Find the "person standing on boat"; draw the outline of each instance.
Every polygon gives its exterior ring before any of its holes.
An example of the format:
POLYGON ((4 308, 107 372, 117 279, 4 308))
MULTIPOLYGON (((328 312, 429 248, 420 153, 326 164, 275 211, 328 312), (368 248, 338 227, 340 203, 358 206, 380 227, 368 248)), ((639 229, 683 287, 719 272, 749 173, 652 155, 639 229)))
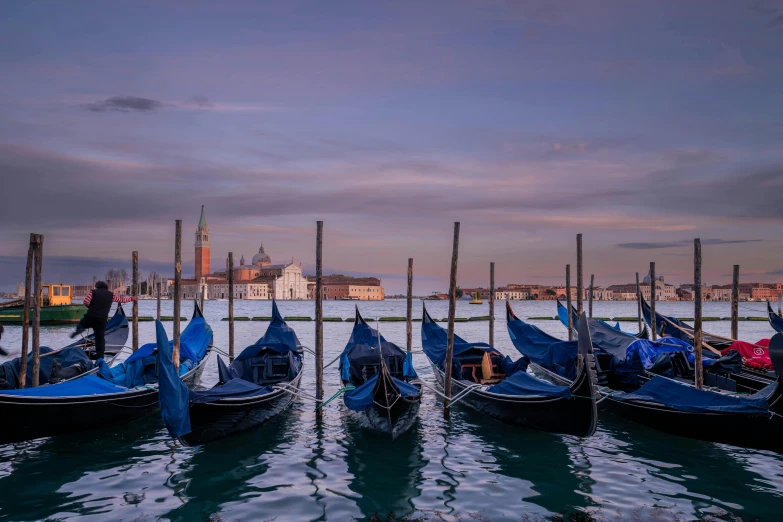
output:
POLYGON ((112 303, 124 303, 131 302, 137 298, 133 296, 123 296, 115 294, 108 289, 108 284, 102 281, 98 281, 90 294, 85 297, 83 303, 88 309, 86 313, 77 325, 75 331, 71 334, 71 338, 75 337, 87 329, 92 328, 94 333, 96 356, 99 359, 103 359, 105 350, 105 330, 112 303))

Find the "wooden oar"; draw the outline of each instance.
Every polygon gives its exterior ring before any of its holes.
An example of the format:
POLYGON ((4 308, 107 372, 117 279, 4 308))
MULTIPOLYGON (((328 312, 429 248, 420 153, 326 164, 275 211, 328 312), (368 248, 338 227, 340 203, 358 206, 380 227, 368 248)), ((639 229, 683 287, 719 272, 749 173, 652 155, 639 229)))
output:
MULTIPOLYGON (((664 316, 661 316, 663 319, 665 321, 673 327, 689 336, 692 340, 695 336, 686 330, 677 325, 664 316)), ((719 356, 722 355, 720 351, 709 345, 709 344, 702 340, 702 346, 705 347, 719 356)))

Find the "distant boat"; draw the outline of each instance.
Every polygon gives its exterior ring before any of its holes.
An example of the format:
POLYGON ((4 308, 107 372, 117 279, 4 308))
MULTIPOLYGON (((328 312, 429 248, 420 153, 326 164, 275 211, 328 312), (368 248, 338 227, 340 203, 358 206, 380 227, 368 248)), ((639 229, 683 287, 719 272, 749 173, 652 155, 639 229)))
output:
POLYGON ((473 295, 473 299, 471 300, 469 304, 473 304, 478 305, 483 304, 483 302, 480 298, 480 296, 478 292, 475 292, 473 295))
MULTIPOLYGON (((71 304, 71 285, 43 284, 42 289, 40 316, 40 324, 45 325, 70 324, 78 323, 86 309, 82 304, 75 305, 71 304)), ((0 324, 23 324, 24 299, 19 299, 15 301, 0 304, 0 324)), ((32 302, 28 318, 32 321, 32 302)))

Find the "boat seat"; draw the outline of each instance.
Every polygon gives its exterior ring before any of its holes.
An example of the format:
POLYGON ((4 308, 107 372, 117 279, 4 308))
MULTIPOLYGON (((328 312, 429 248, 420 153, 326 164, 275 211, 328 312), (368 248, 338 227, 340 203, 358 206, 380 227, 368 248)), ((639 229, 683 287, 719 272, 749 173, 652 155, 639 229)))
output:
POLYGON ((671 360, 675 375, 683 377, 689 377, 693 374, 694 370, 688 361, 684 353, 679 352, 671 355, 671 360))
POLYGON ((288 359, 287 355, 267 355, 265 359, 251 365, 254 383, 262 385, 279 382, 288 378, 288 359))
POLYGON ((496 356, 494 362, 490 353, 488 352, 484 354, 481 367, 482 371, 482 379, 480 380, 480 384, 495 384, 501 382, 505 377, 499 366, 498 357, 496 356))
POLYGON ((462 374, 462 379, 471 381, 475 383, 479 383, 481 379, 479 378, 482 365, 480 364, 461 364, 462 374), (479 370, 479 374, 477 376, 477 370, 479 370))
POLYGON ((709 372, 704 372, 704 384, 707 386, 715 387, 721 390, 732 392, 737 392, 737 383, 732 379, 723 375, 719 375, 709 372))

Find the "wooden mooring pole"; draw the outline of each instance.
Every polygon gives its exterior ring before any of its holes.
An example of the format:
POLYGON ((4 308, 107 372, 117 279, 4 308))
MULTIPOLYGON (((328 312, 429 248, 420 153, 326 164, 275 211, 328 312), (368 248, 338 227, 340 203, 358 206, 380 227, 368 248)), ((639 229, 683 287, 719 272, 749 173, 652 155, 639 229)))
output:
POLYGON ((200 298, 200 305, 199 305, 202 312, 203 314, 204 310, 204 305, 206 290, 206 283, 205 285, 201 287, 200 298))
POLYGON ((319 421, 322 417, 322 409, 318 407, 322 404, 323 396, 323 283, 322 279, 323 221, 317 221, 316 250, 315 320, 315 350, 316 390, 316 417, 319 421))
POLYGON ((494 279, 495 271, 495 263, 491 261, 490 266, 490 287, 489 310, 489 342, 490 346, 494 346, 494 330, 495 300, 495 283, 494 279))
POLYGON ((656 299, 655 266, 655 262, 650 262, 650 270, 649 274, 650 278, 650 301, 651 317, 650 324, 652 331, 652 339, 654 342, 657 338, 656 313, 656 299))
POLYGON ((26 385, 27 361, 28 357, 29 341, 30 307, 32 295, 32 277, 34 261, 34 238, 35 234, 30 233, 30 237, 25 276, 25 288, 23 314, 22 347, 21 352, 20 365, 19 388, 23 389, 26 385))
POLYGON ((583 310, 584 293, 583 278, 582 234, 578 233, 576 238, 577 242, 577 317, 581 317, 583 310))
POLYGON ((132 295, 137 298, 132 303, 133 322, 132 320, 132 351, 136 352, 139 346, 138 341, 138 324, 139 306, 138 299, 139 291, 138 293, 139 286, 138 275, 138 251, 132 251, 132 287, 133 285, 132 295))
POLYGON ((641 291, 640 286, 639 274, 637 271, 636 276, 636 282, 637 304, 637 310, 638 330, 640 334, 643 331, 642 318, 641 291))
POLYGON ((176 369, 179 373, 180 357, 180 329, 181 285, 181 275, 182 271, 181 258, 181 246, 182 220, 175 220, 175 265, 173 297, 173 340, 172 359, 176 369))
POLYGON ((413 258, 408 258, 407 281, 407 292, 406 315, 406 348, 408 352, 412 352, 412 318, 413 280, 413 258))
POLYGON ((733 272, 731 304, 731 339, 738 339, 738 317, 739 295, 739 273, 740 265, 733 265, 733 272))
POLYGON ((594 274, 591 274, 590 284, 589 291, 589 306, 588 315, 592 320, 593 314, 593 303, 594 281, 594 274))
POLYGON ((572 306, 571 291, 570 268, 570 264, 566 264, 566 282, 567 314, 568 319, 567 323, 568 327, 568 337, 569 341, 573 340, 574 335, 573 333, 572 306))
POLYGON ((234 284, 233 271, 234 267, 233 252, 229 252, 228 257, 227 277, 228 281, 228 314, 229 344, 228 351, 230 363, 234 361, 234 284))
POLYGON ((161 282, 157 280, 157 275, 156 278, 156 289, 157 297, 156 295, 157 305, 157 313, 156 317, 158 321, 160 321, 161 315, 161 282))
POLYGON ((444 401, 444 418, 449 420, 450 412, 449 407, 451 395, 452 381, 452 363, 454 343, 454 322, 456 307, 456 287, 458 256, 460 223, 455 221, 454 226, 452 257, 451 261, 449 295, 449 304, 446 357, 444 367, 445 372, 444 387, 444 393, 446 397, 444 401))
POLYGON ((695 361, 694 365, 695 375, 695 385, 698 390, 703 388, 702 342, 702 295, 701 272, 702 256, 700 238, 694 239, 694 339, 695 361))
POLYGON ((40 318, 42 295, 42 279, 43 235, 35 235, 34 264, 34 289, 33 293, 34 299, 33 307, 32 344, 33 366, 31 383, 33 387, 39 386, 40 360, 40 318))

